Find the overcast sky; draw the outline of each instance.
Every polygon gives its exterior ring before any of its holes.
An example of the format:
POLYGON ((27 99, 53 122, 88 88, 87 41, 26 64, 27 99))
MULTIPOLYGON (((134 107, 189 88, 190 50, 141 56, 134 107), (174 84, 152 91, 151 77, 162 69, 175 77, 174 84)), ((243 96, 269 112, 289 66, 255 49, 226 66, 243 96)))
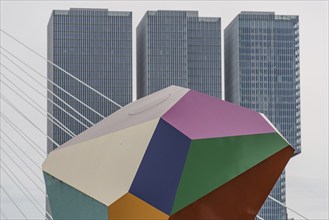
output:
MULTIPOLYGON (((221 17, 223 31, 230 21, 241 11, 272 11, 277 14, 290 15, 299 15, 300 25, 301 106, 302 142, 302 153, 291 160, 287 167, 287 205, 311 219, 328 219, 328 66, 328 1, 204 1, 122 1, 118 2, 114 1, 5 1, 1 0, 1 28, 14 36, 46 57, 47 51, 47 25, 52 9, 84 8, 104 8, 115 11, 133 11, 133 59, 134 63, 133 72, 135 80, 135 28, 147 10, 198 10, 200 16, 208 16, 221 17)), ((46 76, 46 62, 41 59, 1 33, 1 45, 15 54, 46 76)), ((7 174, 1 171, 1 182, 5 189, 12 194, 29 218, 35 218, 40 217, 42 212, 36 210, 8 178, 7 174)), ((39 145, 46 149, 45 137, 5 104, 1 104, 1 111, 31 136, 39 145)), ((46 123, 45 118, 17 97, 2 84, 1 91, 3 95, 13 100, 14 104, 24 111, 40 128, 46 131, 46 123)), ((1 157, 31 191, 41 204, 43 204, 44 196, 36 186, 16 168, 14 163, 2 152, 1 157)), ((1 129, 5 131, 15 139, 19 146, 24 146, 24 150, 34 157, 38 165, 44 160, 30 148, 19 136, 15 135, 12 129, 2 120, 1 129)), ((13 81, 30 96, 46 109, 46 100, 20 82, 6 70, 1 67, 1 73, 13 81)), ((11 204, 7 196, 2 193, 1 198, 1 209, 4 215, 10 218, 17 218, 21 216, 16 208, 11 204)), ((23 79, 45 94, 46 90, 36 84, 16 68, 8 63, 2 56, 0 61, 21 75, 23 79)), ((24 158, 22 154, 10 152, 10 148, 3 141, 0 146, 19 162, 28 174, 33 175, 20 160, 18 155, 24 158)), ((32 169, 42 178, 40 170, 35 165, 32 169)), ((46 86, 46 81, 38 76, 39 81, 46 86)), ((299 218, 295 214, 289 213, 289 217, 299 218)), ((37 183, 43 188, 42 184, 35 178, 37 183)), ((33 166, 26 158, 28 165, 33 166)))

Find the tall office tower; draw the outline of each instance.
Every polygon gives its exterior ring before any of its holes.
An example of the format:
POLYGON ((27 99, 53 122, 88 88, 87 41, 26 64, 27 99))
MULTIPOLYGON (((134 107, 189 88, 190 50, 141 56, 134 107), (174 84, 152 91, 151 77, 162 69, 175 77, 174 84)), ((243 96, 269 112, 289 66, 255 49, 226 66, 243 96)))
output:
MULTIPOLYGON (((104 9, 71 9, 69 10, 54 10, 51 15, 48 26, 48 59, 50 60, 90 86, 123 106, 132 101, 132 12, 115 12, 104 9)), ((48 63, 48 78, 58 85, 102 115, 107 116, 116 111, 118 107, 86 87, 74 79, 64 72, 52 65, 48 63)), ((48 93, 49 97, 53 100, 55 104, 48 101, 48 112, 61 122, 73 132, 77 135, 87 128, 65 112, 65 110, 88 126, 91 126, 88 122, 54 96, 48 93)), ((54 92, 57 96, 64 100, 73 108, 89 119, 92 123, 97 123, 101 117, 52 84, 48 83, 48 88, 54 92)), ((48 120, 48 134, 57 144, 62 144, 71 138, 64 131, 48 120)), ((48 153, 56 147, 52 142, 48 141, 48 153)))
POLYGON ((142 19, 137 28, 137 99, 171 85, 176 85, 193 89, 221 99, 221 19, 218 17, 198 17, 198 11, 148 11, 142 19))
MULTIPOLYGON (((275 15, 273 12, 241 12, 226 28, 224 32, 225 78, 225 96, 226 100, 264 113, 276 127, 287 139, 295 149, 295 154, 301 153, 300 130, 300 88, 299 65, 299 25, 298 16, 275 15)), ((287 219, 286 209, 268 198, 260 211, 259 215, 265 219, 272 220, 287 219)), ((270 195, 281 202, 285 203, 285 174, 284 171, 272 191, 270 195)))
MULTIPOLYGON (((104 9, 71 9, 69 10, 54 10, 51 15, 48 25, 48 59, 101 93, 123 106, 132 101, 132 12, 115 12, 104 9)), ((48 93, 48 97, 55 103, 48 101, 47 106, 49 113, 62 123, 75 134, 79 134, 87 128, 72 117, 73 115, 84 124, 88 126, 92 125, 76 113, 72 108, 79 112, 93 123, 99 122, 102 118, 91 110, 87 108, 82 104, 74 100, 73 96, 90 106, 94 110, 104 116, 108 116, 119 108, 118 107, 86 87, 59 69, 48 63, 48 78, 68 92, 70 96, 57 87, 48 82, 48 89, 52 91, 55 95, 48 93), (67 102, 70 107, 64 104, 56 97, 59 97, 67 102)), ((56 125, 48 120, 47 125, 47 133, 56 143, 61 144, 72 138, 56 125)), ((52 142, 48 140, 47 147, 48 152, 52 151, 56 146, 52 142)), ((47 201, 47 211, 51 212, 47 201)))

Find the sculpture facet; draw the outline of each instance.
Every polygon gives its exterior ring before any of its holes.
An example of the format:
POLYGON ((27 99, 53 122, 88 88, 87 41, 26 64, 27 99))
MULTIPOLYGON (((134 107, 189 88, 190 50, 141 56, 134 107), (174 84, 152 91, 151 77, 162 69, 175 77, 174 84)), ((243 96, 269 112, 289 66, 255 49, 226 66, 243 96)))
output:
POLYGON ((52 209, 54 219, 67 218, 85 218, 84 209, 92 209, 88 213, 97 213, 93 218, 110 219, 190 219, 195 216, 200 219, 232 219, 236 218, 253 219, 268 195, 293 152, 292 147, 262 114, 185 88, 172 86, 129 104, 50 153, 43 165, 47 191, 50 198, 50 205, 52 209), (61 197, 55 194, 64 188, 68 192, 61 197), (65 206, 65 211, 61 212, 64 206, 59 204, 64 199, 69 199, 65 206), (249 187, 252 183, 256 187, 249 187))

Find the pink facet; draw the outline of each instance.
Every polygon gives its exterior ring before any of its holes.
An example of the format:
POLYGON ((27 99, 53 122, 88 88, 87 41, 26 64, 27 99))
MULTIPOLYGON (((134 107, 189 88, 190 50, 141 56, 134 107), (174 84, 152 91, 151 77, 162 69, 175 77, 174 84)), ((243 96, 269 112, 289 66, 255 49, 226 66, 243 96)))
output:
POLYGON ((275 132, 275 131, 258 112, 224 101, 200 93, 193 90, 191 90, 162 116, 162 118, 187 136, 192 139, 201 139, 208 138, 245 135, 253 134, 270 133, 275 132), (185 110, 189 108, 189 112, 185 110))

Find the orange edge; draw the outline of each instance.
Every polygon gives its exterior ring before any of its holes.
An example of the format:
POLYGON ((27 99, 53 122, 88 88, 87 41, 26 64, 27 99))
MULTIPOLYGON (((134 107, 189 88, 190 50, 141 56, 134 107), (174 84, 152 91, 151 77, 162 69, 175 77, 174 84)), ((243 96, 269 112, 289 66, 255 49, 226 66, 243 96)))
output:
POLYGON ((123 196, 113 203, 108 207, 108 219, 111 220, 118 220, 122 219, 129 220, 127 219, 155 220, 168 220, 169 216, 141 199, 132 194, 128 192, 123 196))

